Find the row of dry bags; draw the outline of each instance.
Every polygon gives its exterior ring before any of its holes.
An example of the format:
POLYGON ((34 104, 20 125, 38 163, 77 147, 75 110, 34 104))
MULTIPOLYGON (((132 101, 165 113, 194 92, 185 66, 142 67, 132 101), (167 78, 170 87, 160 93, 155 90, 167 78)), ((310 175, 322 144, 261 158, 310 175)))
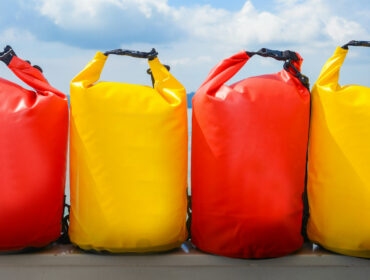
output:
MULTIPOLYGON (((307 176, 310 213, 307 232, 311 240, 335 252, 370 258, 370 224, 365 221, 370 215, 370 149, 367 144, 370 139, 370 88, 358 86, 338 86, 339 70, 350 45, 370 46, 369 42, 354 41, 338 49, 325 66, 312 91, 311 128, 310 123, 310 97, 308 79, 299 72, 303 59, 297 52, 262 49, 257 52, 242 52, 222 61, 212 70, 193 98, 192 147, 192 241, 199 250, 219 255, 244 258, 279 257, 298 250, 302 244, 303 195, 307 176), (284 62, 282 72, 248 78, 231 85, 226 84, 255 54, 284 62), (308 169, 306 173, 308 141, 309 142, 308 169)), ((71 200, 69 237, 72 243, 83 249, 116 252, 145 252, 166 251, 180 246, 187 238, 187 110, 185 89, 158 60, 155 49, 148 53, 120 50, 97 53, 93 60, 71 82, 70 154, 71 200), (107 59, 112 54, 148 59, 154 87, 122 83, 97 82, 107 59)), ((42 247, 59 238, 61 230, 68 130, 68 106, 66 96, 49 85, 40 68, 18 58, 8 46, 0 57, 18 77, 35 90, 31 91, 0 78, 0 250, 15 250, 27 247, 42 247)))

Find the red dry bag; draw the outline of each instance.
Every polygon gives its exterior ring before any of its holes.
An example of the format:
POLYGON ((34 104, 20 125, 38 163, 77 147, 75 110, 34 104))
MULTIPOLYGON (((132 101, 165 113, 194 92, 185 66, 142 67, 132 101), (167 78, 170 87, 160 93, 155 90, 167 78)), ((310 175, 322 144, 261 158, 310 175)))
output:
POLYGON ((302 59, 298 53, 287 51, 282 52, 265 49, 255 52, 241 52, 219 63, 210 73, 193 98, 192 141, 192 241, 200 250, 224 256, 243 258, 257 258, 276 257, 288 254, 300 248, 303 242, 301 231, 303 208, 302 194, 304 193, 310 106, 310 97, 308 87, 308 79, 300 73, 302 59), (260 55, 285 61, 284 69, 278 73, 247 78, 230 86, 225 83, 234 76, 253 55, 260 55))
POLYGON ((18 58, 9 46, 0 55, 0 60, 6 63, 13 73, 36 91, 28 90, 14 83, 0 78, 0 250, 17 250, 29 247, 42 247, 59 238, 61 231, 61 224, 65 183, 66 160, 68 129, 68 102, 65 95, 51 86, 42 74, 40 68, 18 58))

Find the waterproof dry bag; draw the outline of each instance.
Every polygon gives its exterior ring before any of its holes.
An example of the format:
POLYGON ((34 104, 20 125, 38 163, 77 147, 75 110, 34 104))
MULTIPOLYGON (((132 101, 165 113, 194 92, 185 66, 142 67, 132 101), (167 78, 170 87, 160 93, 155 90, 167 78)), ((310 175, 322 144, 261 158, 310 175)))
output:
POLYGON ((370 47, 370 41, 352 41, 342 47, 338 47, 331 58, 325 64, 315 85, 312 90, 312 112, 309 145, 308 170, 308 196, 310 215, 307 227, 308 236, 313 242, 317 243, 330 250, 343 254, 362 257, 370 257, 370 119, 370 88, 358 85, 348 85, 342 86, 338 84, 340 70, 348 51, 348 46, 365 46, 370 47))
POLYGON ((302 195, 304 191, 310 107, 310 97, 308 87, 308 79, 300 73, 302 59, 298 53, 287 51, 282 52, 262 48, 259 52, 240 52, 229 58, 222 61, 212 70, 193 98, 192 141, 192 242, 203 251, 230 257, 253 258, 278 257, 292 252, 300 248, 302 244, 301 228, 303 212, 302 195), (232 85, 224 84, 234 76, 253 55, 259 55, 285 61, 284 69, 278 73, 247 78, 232 85))
POLYGON ((186 222, 187 206, 187 109, 185 89, 158 60, 156 50, 147 53, 122 50, 115 50, 104 53, 98 52, 92 61, 71 81, 71 133, 70 148, 71 206, 69 236, 73 243, 83 249, 104 250, 112 252, 141 252, 169 250, 179 246, 187 237, 186 222), (97 82, 108 56, 113 54, 134 56, 148 59, 154 82, 154 88, 147 86, 122 83, 104 82, 97 82))
POLYGON ((40 68, 18 58, 12 48, 8 46, 0 54, 0 60, 4 62, 14 74, 35 90, 28 90, 10 81, 0 78, 0 250, 18 250, 28 247, 42 247, 59 238, 61 231, 61 223, 63 211, 63 199, 64 195, 69 112, 67 99, 65 95, 50 85, 43 75, 40 68))

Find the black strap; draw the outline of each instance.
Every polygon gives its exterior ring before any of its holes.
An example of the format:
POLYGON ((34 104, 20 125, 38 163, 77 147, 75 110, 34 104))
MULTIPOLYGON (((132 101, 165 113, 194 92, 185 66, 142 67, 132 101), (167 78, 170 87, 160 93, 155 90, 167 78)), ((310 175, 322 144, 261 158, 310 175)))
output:
POLYGON ((64 197, 63 209, 62 220, 62 226, 61 235, 59 239, 58 240, 59 243, 64 244, 68 244, 70 243, 69 234, 68 236, 69 225, 69 221, 70 207, 71 206, 66 203, 66 194, 64 197), (67 208, 68 214, 66 215, 65 211, 67 208))
POLYGON ((151 60, 157 57, 158 53, 154 48, 149 52, 134 51, 132 50, 117 49, 105 52, 104 55, 109 56, 107 55, 113 54, 118 55, 122 55, 129 56, 137 58, 143 58, 151 60))
POLYGON ((292 51, 288 50, 284 51, 273 50, 265 48, 263 48, 256 52, 246 52, 249 57, 252 57, 253 55, 257 55, 265 57, 270 57, 280 61, 293 60, 297 61, 298 59, 298 57, 296 53, 292 51))
POLYGON ((31 65, 31 66, 35 68, 41 72, 42 74, 43 71, 41 67, 37 65, 34 65, 32 66, 31 63, 29 60, 25 60, 25 62, 26 62, 31 65))
POLYGON ((353 40, 351 41, 346 44, 342 46, 342 48, 348 50, 348 46, 357 46, 370 47, 370 41, 359 41, 353 40))
POLYGON ((285 70, 294 76, 298 78, 303 85, 310 91, 309 78, 301 73, 291 62, 291 60, 287 60, 284 64, 283 66, 285 70), (293 72, 292 70, 293 68, 293 72))
MULTIPOLYGON (((310 216, 309 204, 308 197, 307 185, 308 179, 308 146, 306 149, 306 154, 305 183, 304 191, 302 195, 303 205, 303 214, 301 230, 301 234, 303 237, 305 241, 309 241, 309 239, 307 233, 307 228, 308 220, 310 216)), ((312 111, 312 107, 310 103, 310 118, 312 111)), ((308 131, 310 131, 311 122, 309 122, 309 127, 308 131)))
MULTIPOLYGON (((4 49, 4 51, 2 52, 0 52, 0 60, 4 62, 7 65, 9 65, 11 61, 14 56, 17 56, 15 52, 14 51, 11 46, 7 45, 4 49)), ((30 61, 26 60, 24 60, 28 63, 33 67, 40 71, 42 73, 43 71, 41 67, 37 65, 34 65, 32 66, 30 61)))
POLYGON ((188 195, 187 193, 187 218, 186 225, 188 232, 188 240, 192 239, 191 238, 191 231, 192 215, 192 202, 191 195, 188 195))
MULTIPOLYGON (((150 68, 148 69, 147 70, 147 74, 151 76, 152 84, 154 88, 154 84, 155 82, 154 77, 150 68)), ((168 65, 163 65, 169 72, 170 70, 170 66, 168 65)))

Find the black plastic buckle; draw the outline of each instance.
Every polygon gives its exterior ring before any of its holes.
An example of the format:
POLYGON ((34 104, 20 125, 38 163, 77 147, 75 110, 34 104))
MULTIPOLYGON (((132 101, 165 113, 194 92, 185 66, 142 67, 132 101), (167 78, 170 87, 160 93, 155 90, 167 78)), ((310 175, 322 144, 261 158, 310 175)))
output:
POLYGON ((282 51, 268 49, 266 48, 262 48, 256 53, 258 54, 265 57, 270 57, 274 58, 278 60, 284 59, 282 51))
POLYGON ((259 51, 255 52, 246 52, 249 57, 251 57, 254 55, 258 55, 264 57, 270 57, 280 61, 293 60, 298 61, 298 57, 296 53, 288 50, 284 51, 273 50, 265 48, 261 48, 259 51))
POLYGON ((283 57, 287 60, 291 60, 298 61, 299 59, 296 53, 292 51, 288 50, 284 51, 283 52, 283 57))
POLYGON ((7 45, 4 49, 4 51, 2 52, 0 52, 0 60, 3 61, 6 65, 10 65, 9 64, 14 56, 16 56, 16 55, 14 51, 11 46, 7 45))

